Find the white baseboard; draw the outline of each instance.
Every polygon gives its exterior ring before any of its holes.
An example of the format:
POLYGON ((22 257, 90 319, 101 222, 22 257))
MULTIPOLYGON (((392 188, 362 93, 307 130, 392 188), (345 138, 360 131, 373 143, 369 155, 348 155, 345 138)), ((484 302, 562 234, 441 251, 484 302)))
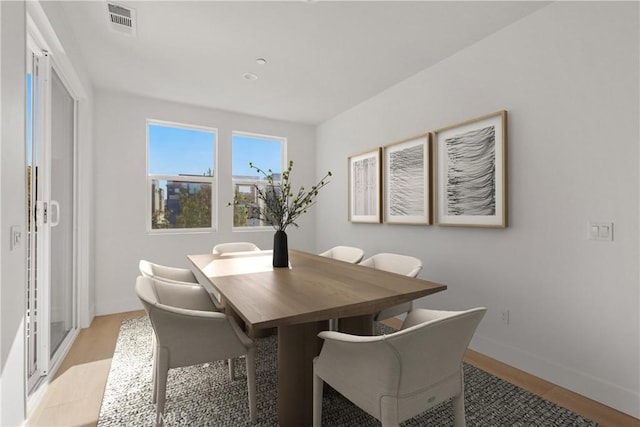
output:
POLYGON ((533 354, 505 344, 481 336, 476 333, 469 347, 473 350, 547 381, 577 393, 634 417, 640 418, 640 395, 632 390, 621 387, 590 375, 539 357, 533 354))
POLYGON ((80 309, 79 318, 79 327, 83 329, 90 327, 91 324, 96 314, 95 313, 96 308, 95 304, 89 304, 88 308, 85 309, 83 308, 80 309))
POLYGON ((143 308, 142 304, 136 297, 131 299, 124 299, 113 301, 101 301, 96 304, 95 309, 95 314, 96 316, 127 312, 129 311, 142 310, 143 308))
POLYGON ((90 306, 88 316, 89 314, 88 325, 85 327, 89 327, 91 324, 96 315, 96 307, 95 303, 90 306))

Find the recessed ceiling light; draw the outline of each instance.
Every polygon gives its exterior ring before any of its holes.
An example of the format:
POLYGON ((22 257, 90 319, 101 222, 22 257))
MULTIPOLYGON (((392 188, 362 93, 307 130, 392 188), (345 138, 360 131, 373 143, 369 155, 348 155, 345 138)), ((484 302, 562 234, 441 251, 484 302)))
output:
POLYGON ((266 64, 267 63, 266 59, 262 58, 257 58, 259 59, 256 59, 257 64, 262 65, 266 64))
POLYGON ((258 77, 256 74, 250 73, 244 73, 243 75, 244 79, 252 81, 254 81, 258 79, 258 77))

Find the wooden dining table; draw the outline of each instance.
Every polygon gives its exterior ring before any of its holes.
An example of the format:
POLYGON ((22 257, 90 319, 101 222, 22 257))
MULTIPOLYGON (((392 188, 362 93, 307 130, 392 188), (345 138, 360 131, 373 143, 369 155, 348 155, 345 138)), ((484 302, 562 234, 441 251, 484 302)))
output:
POLYGON ((352 264, 296 250, 289 250, 289 268, 272 268, 272 251, 225 254, 204 254, 187 256, 192 264, 208 281, 204 285, 221 296, 228 313, 240 318, 251 333, 266 328, 277 328, 278 350, 278 424, 284 427, 296 427, 312 425, 312 411, 313 358, 318 355, 322 344, 316 335, 323 330, 328 330, 329 319, 339 319, 339 331, 360 335, 371 335, 373 331, 373 315, 383 309, 447 289, 445 285, 352 264))

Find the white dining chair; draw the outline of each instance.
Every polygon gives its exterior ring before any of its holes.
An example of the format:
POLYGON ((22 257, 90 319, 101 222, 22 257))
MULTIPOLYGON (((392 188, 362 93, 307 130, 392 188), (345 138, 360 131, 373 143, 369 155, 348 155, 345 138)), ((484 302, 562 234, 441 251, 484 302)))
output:
MULTIPOLYGON (((166 266, 145 260, 140 260, 139 267, 142 276, 178 285, 195 286, 202 289, 194 292, 198 294, 202 300, 195 304, 195 300, 190 302, 190 306, 184 308, 199 309, 198 306, 205 310, 224 312, 225 310, 224 304, 220 301, 219 296, 207 292, 201 285, 192 271, 188 269, 179 268, 166 266)), ((154 368, 153 375, 154 392, 153 397, 155 403, 155 387, 156 383, 155 376, 156 371, 155 367, 157 363, 155 347, 157 346, 154 334, 153 343, 154 353, 153 364, 154 368)), ((229 358, 228 363, 231 377, 233 376, 234 368, 234 360, 229 358)))
MULTIPOLYGON (((386 271, 411 277, 416 277, 422 269, 423 265, 421 260, 412 256, 389 253, 378 253, 362 261, 359 265, 386 271)), ((393 317, 409 312, 413 309, 413 302, 404 303, 382 310, 374 316, 374 321, 379 321, 393 317)))
MULTIPOLYGON (((354 264, 359 263, 362 259, 364 255, 364 251, 359 248, 347 246, 335 246, 319 254, 321 256, 338 260, 345 262, 354 264)), ((339 319, 330 319, 329 324, 329 330, 338 330, 338 325, 339 319)))
MULTIPOLYGON (((188 269, 165 266, 145 260, 139 260, 139 268, 140 272, 143 276, 162 280, 166 282, 170 282, 180 284, 187 284, 191 285, 196 284, 200 285, 194 273, 188 269)), ((220 299, 219 295, 213 294, 209 294, 212 301, 218 311, 224 311, 224 305, 220 299)))
POLYGON ((217 254, 224 254, 238 252, 243 252, 260 251, 259 247, 253 243, 249 242, 230 242, 228 243, 224 243, 218 244, 213 247, 212 253, 217 254))
MULTIPOLYGON (((234 357, 245 356, 246 364, 250 420, 255 423, 257 416, 256 407, 255 344, 240 328, 231 317, 216 311, 205 290, 201 287, 167 282, 139 275, 134 289, 149 316, 155 338, 154 354, 153 397, 156 407, 157 423, 161 421, 165 406, 167 378, 169 369, 194 365, 219 360, 233 360, 234 357)), ((234 380, 234 366, 230 363, 229 368, 230 380, 234 380)))
POLYGON ((465 425, 464 402, 464 383, 462 359, 474 333, 487 309, 481 307, 465 311, 443 311, 415 309, 409 313, 400 330, 389 335, 373 336, 358 336, 332 331, 321 332, 318 336, 324 340, 320 355, 314 360, 313 401, 313 427, 321 427, 323 387, 325 382, 356 405, 381 422, 383 427, 397 426, 402 422, 452 398, 454 413, 454 426, 461 427, 465 425))
POLYGON ((359 248, 347 246, 336 246, 318 254, 322 256, 342 261, 350 263, 359 263, 362 259, 364 255, 364 251, 359 248))
POLYGON ((188 283, 198 283, 197 278, 191 270, 187 269, 166 266, 145 260, 139 260, 139 269, 141 274, 146 277, 163 279, 164 281, 168 281, 188 283))

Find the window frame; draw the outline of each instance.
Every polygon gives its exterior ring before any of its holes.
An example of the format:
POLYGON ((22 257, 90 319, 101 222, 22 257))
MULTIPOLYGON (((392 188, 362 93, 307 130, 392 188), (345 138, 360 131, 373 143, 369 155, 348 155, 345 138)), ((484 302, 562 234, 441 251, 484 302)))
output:
POLYGON ((218 128, 177 122, 153 119, 147 119, 145 124, 146 144, 145 148, 146 180, 146 202, 145 206, 146 212, 145 218, 147 234, 185 234, 208 233, 217 231, 218 207, 218 181, 217 177, 218 169, 218 128), (213 134, 213 143, 212 176, 204 176, 158 175, 151 175, 149 169, 149 125, 155 125, 174 128, 178 128, 195 131, 209 132, 213 134), (211 184, 211 227, 181 228, 154 229, 152 222, 152 189, 154 180, 159 181, 164 181, 185 182, 189 183, 198 182, 211 184))
MULTIPOLYGON (((235 197, 235 189, 236 185, 254 185, 255 181, 244 179, 235 179, 233 172, 233 140, 235 136, 242 136, 252 138, 257 138, 278 141, 281 143, 281 173, 286 170, 287 160, 287 137, 277 136, 250 132, 233 130, 231 137, 231 181, 232 197, 235 197)), ((233 212, 231 218, 231 224, 232 232, 249 232, 272 231, 275 229, 270 225, 248 226, 235 226, 233 212)), ((260 166, 257 162, 256 166, 260 166)))

